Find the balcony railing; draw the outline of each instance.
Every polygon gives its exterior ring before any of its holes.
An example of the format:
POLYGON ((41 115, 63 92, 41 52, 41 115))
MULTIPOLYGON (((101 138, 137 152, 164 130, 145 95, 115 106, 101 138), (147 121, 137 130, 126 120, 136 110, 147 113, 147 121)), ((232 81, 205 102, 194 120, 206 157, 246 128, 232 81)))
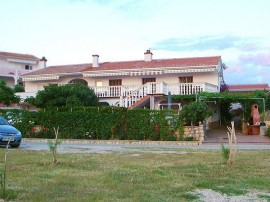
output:
POLYGON ((199 83, 173 83, 167 84, 168 88, 168 91, 170 91, 172 95, 183 95, 196 94, 202 92, 218 92, 218 89, 216 85, 210 84, 205 82, 201 82, 199 83))
POLYGON ((26 70, 14 68, 0 68, 0 74, 1 76, 12 77, 17 77, 22 74, 30 72, 32 70, 26 70))
POLYGON ((179 95, 179 94, 183 95, 194 94, 206 91, 207 92, 218 92, 218 89, 216 85, 211 84, 203 82, 199 83, 170 83, 166 84, 165 82, 150 82, 143 85, 131 85, 113 86, 91 87, 95 92, 98 97, 126 97, 130 96, 143 97, 146 95, 156 94, 160 94, 167 95, 169 91, 170 91, 172 95, 179 95))
POLYGON ((153 94, 162 94, 167 95, 167 86, 165 82, 150 82, 143 85, 131 85, 115 86, 89 87, 92 88, 98 97, 125 97, 133 95, 137 95, 142 97, 146 95, 153 94))

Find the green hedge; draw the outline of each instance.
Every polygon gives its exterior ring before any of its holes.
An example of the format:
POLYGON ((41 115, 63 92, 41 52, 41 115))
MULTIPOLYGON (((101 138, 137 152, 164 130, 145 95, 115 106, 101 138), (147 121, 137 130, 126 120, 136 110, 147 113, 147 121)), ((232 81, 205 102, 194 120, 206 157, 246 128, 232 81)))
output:
POLYGON ((95 139, 106 140, 110 139, 129 140, 178 140, 174 133, 179 126, 178 117, 171 116, 171 111, 164 110, 160 111, 143 109, 133 110, 128 110, 124 108, 114 107, 80 107, 70 108, 65 107, 61 108, 49 109, 43 111, 35 112, 31 112, 19 110, 0 110, 0 114, 8 119, 13 121, 15 126, 22 132, 24 137, 54 138, 53 127, 59 127, 60 138, 87 139, 95 139))

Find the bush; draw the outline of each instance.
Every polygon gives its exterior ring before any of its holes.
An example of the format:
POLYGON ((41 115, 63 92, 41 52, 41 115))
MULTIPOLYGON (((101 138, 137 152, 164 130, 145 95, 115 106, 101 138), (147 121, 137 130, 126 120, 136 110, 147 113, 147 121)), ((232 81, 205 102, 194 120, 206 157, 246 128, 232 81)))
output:
POLYGON ((270 136, 270 127, 268 127, 266 134, 269 138, 270 136))
MULTIPOLYGON (((73 107, 75 108, 64 107, 60 108, 53 108, 33 113, 21 110, 12 110, 13 120, 17 117, 20 121, 15 122, 14 126, 18 128, 22 133, 24 138, 25 137, 54 138, 53 127, 57 128, 59 125, 59 132, 61 138, 84 139, 95 139, 106 140, 110 139, 129 140, 176 140, 175 132, 179 127, 179 121, 172 116, 168 117, 169 111, 164 110, 160 111, 140 109, 132 110, 127 110, 126 108, 114 107, 73 107)), ((7 111, 3 110, 0 110, 0 114, 7 118, 7 111)))
POLYGON ((185 105, 181 111, 180 115, 180 119, 183 120, 185 120, 187 125, 191 125, 192 123, 198 126, 199 122, 202 122, 207 118, 213 114, 213 111, 207 108, 207 105, 203 102, 192 102, 192 103, 185 105))

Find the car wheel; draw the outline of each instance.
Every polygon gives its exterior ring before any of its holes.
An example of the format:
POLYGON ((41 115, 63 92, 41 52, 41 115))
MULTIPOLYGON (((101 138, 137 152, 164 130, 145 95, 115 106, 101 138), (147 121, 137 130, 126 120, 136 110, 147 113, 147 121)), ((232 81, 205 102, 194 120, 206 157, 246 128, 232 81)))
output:
POLYGON ((10 145, 12 149, 13 148, 17 148, 21 145, 19 144, 15 144, 17 145, 10 145))

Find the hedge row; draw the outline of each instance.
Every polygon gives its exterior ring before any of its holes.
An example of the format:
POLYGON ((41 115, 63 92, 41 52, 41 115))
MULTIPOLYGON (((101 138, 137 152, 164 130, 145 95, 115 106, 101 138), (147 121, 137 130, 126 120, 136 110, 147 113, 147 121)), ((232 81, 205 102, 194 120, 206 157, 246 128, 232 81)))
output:
POLYGON ((77 107, 73 108, 59 108, 36 112, 32 112, 19 110, 0 110, 0 114, 13 122, 15 127, 16 127, 22 132, 24 137, 54 138, 53 128, 59 127, 60 138, 87 139, 95 139, 106 140, 110 139, 129 140, 177 140, 175 132, 179 125, 178 117, 173 118, 170 111, 157 111, 144 109, 134 110, 126 110, 125 108, 105 107, 77 107))

